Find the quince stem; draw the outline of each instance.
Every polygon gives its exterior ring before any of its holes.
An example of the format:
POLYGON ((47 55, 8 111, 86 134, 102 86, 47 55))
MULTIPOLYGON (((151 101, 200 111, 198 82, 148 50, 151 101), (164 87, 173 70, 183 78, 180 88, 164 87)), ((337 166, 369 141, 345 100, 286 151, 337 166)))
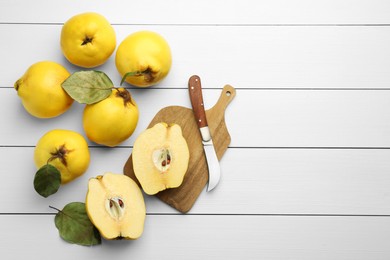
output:
POLYGON ((152 81, 153 79, 153 74, 151 69, 149 68, 147 68, 147 69, 143 71, 127 72, 122 78, 122 79, 120 83, 120 87, 123 84, 127 77, 134 76, 139 76, 144 75, 146 81, 152 81))
POLYGON ((127 77, 139 75, 143 74, 142 73, 138 71, 136 72, 127 72, 122 78, 121 83, 120 81, 120 86, 122 86, 122 85, 125 81, 127 77))
POLYGON ((55 207, 49 205, 49 208, 56 210, 59 212, 63 212, 61 210, 55 207))
POLYGON ((78 220, 69 215, 65 213, 64 212, 64 211, 50 205, 49 204, 49 208, 53 209, 66 216, 69 217, 69 218, 74 220, 78 222, 78 220))

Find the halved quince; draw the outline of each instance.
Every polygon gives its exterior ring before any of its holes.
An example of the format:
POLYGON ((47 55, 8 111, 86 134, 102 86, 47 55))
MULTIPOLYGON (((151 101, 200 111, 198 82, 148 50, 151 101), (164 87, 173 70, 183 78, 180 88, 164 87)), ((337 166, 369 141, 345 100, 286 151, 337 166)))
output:
POLYGON ((125 175, 108 172, 95 178, 89 179, 88 186, 88 190, 86 198, 86 211, 91 221, 105 239, 137 239, 142 235, 144 227, 144 223, 146 215, 146 210, 143 196, 140 188, 132 179, 125 175))
POLYGON ((134 144, 132 155, 134 173, 141 185, 145 193, 152 195, 166 189, 179 187, 182 183, 186 172, 187 172, 190 154, 187 143, 182 134, 181 127, 177 124, 157 123, 152 127, 142 132, 136 140, 134 144))

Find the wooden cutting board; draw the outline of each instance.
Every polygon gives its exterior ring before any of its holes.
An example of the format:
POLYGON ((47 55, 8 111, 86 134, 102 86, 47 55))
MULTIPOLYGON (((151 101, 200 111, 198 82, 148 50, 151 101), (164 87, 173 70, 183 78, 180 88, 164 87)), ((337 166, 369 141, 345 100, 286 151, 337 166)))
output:
MULTIPOLYGON (((177 188, 173 188, 162 191, 156 194, 159 199, 181 212, 185 213, 189 211, 208 182, 208 171, 207 164, 203 149, 201 137, 192 109, 179 106, 170 106, 162 109, 158 112, 149 124, 148 128, 160 122, 171 123, 175 123, 181 126, 183 134, 187 142, 190 153, 190 158, 189 165, 182 184, 177 188)), ((206 116, 212 136, 218 159, 220 160, 230 144, 231 139, 226 126, 224 116, 226 108, 236 94, 235 88, 227 84, 223 89, 221 94, 216 104, 210 109, 206 111, 206 116)), ((131 154, 124 167, 124 174, 130 177, 140 185, 134 173, 133 168, 132 158, 131 154)), ((218 186, 214 192, 218 192, 218 186)), ((223 171, 220 176, 223 178, 223 171)))

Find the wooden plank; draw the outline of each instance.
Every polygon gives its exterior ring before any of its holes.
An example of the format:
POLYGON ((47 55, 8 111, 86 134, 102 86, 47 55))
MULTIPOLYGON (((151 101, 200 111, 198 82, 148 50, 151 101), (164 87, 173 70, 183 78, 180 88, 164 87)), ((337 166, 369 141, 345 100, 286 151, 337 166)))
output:
MULTIPOLYGON (((114 27, 117 34, 118 45, 128 34, 143 29, 156 31, 166 38, 172 48, 173 63, 170 75, 156 88, 186 88, 189 76, 197 74, 203 78, 205 88, 221 88, 227 83, 237 88, 288 89, 304 88, 315 89, 354 89, 359 88, 366 89, 389 88, 390 80, 390 53, 387 48, 390 44, 390 26, 372 27, 295 27, 273 26, 269 27, 253 26, 175 26, 122 25, 114 27)), ((82 69, 70 65, 62 55, 59 44, 61 25, 0 24, 0 34, 6 39, 13 39, 0 42, 1 71, 0 78, 0 87, 12 87, 15 81, 34 63, 41 60, 51 60, 61 63, 72 72, 82 69)), ((113 55, 106 64, 97 68, 107 73, 114 83, 120 85, 120 76, 116 69, 113 55)))
MULTIPOLYGON (((237 89, 237 95, 227 109, 225 115, 226 124, 232 139, 230 146, 235 147, 390 147, 390 90, 374 90, 370 91, 352 90, 345 91, 333 90, 324 91, 302 90, 285 91, 281 90, 243 90, 237 89)), ((44 120, 34 118, 25 112, 13 88, 0 88, 0 117, 4 120, 0 129, 0 145, 24 145, 33 146, 46 131, 57 128, 71 129, 83 134, 82 123, 82 112, 84 106, 75 102, 71 110, 56 118, 44 120)), ((159 110, 167 106, 176 105, 191 107, 187 89, 134 89, 130 91, 140 110, 140 117, 138 125, 133 135, 121 145, 125 146, 132 145, 135 139, 147 126, 151 120, 159 110)), ((206 109, 212 107, 218 99, 221 89, 204 89, 204 97, 206 109)), ((203 80, 206 85, 207 80, 203 80)))
MULTIPOLYGON (((390 149, 338 149, 228 149, 221 162, 222 177, 219 186, 213 191, 207 194, 204 189, 188 214, 316 214, 339 215, 390 215, 390 196, 388 190, 390 183, 390 160, 390 149)), ((64 186, 54 195, 46 199, 41 197, 34 191, 32 183, 35 171, 32 147, 0 147, 0 171, 3 177, 0 183, 0 196, 7 199, 3 199, 0 213, 51 213, 50 205, 60 208, 72 201, 85 201, 88 179, 108 171, 122 174, 123 167, 132 150, 127 148, 91 148, 91 166, 82 177, 64 186)), ((179 213, 161 201, 152 196, 145 195, 147 213, 179 213)))
POLYGON ((140 2, 130 2, 122 0, 113 0, 109 2, 88 0, 80 2, 75 0, 59 1, 41 0, 37 1, 9 0, 1 0, 0 5, 0 22, 15 23, 62 23, 72 16, 80 12, 93 11, 104 14, 111 23, 142 24, 363 24, 378 24, 389 23, 390 6, 388 1, 376 0, 364 0, 360 1, 346 0, 341 1, 333 0, 312 1, 308 0, 262 0, 256 1, 250 0, 236 1, 216 0, 212 2, 204 0, 194 1, 181 1, 167 0, 162 2, 147 0, 140 2), (46 10, 38 15, 30 10, 37 9, 46 10))
POLYGON ((36 258, 45 259, 54 254, 57 260, 94 258, 99 259, 107 259, 113 256, 118 260, 131 258, 142 259, 218 259, 224 258, 237 259, 295 259, 299 260, 320 259, 352 259, 356 260, 375 259, 386 259, 390 257, 390 218, 386 217, 307 217, 211 216, 147 216, 143 235, 140 239, 132 241, 103 241, 102 245, 92 247, 85 247, 69 244, 61 240, 54 225, 54 216, 7 216, 1 215, 0 220, 0 228, 5 235, 0 237, 2 254, 18 259, 26 259, 32 255, 36 258))

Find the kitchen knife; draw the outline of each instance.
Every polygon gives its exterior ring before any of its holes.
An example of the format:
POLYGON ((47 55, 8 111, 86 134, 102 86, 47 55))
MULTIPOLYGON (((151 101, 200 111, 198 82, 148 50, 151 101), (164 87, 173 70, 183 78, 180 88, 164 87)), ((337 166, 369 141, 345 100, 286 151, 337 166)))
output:
POLYGON ((208 126, 203 100, 201 83, 200 76, 194 75, 190 77, 188 84, 190 98, 194 114, 198 126, 200 130, 204 150, 208 167, 209 179, 207 189, 208 192, 215 188, 219 182, 220 178, 220 168, 219 163, 214 146, 212 141, 212 137, 208 126))

